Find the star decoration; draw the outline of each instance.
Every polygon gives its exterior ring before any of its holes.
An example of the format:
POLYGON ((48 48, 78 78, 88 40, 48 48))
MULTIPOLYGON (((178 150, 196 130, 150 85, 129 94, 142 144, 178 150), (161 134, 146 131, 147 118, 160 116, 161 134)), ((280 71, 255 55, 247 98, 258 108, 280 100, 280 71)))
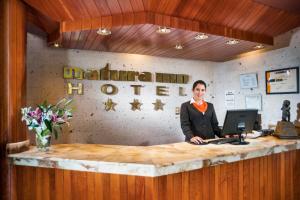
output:
POLYGON ((155 105, 154 106, 154 110, 158 111, 159 110, 163 110, 163 106, 166 105, 160 101, 162 100, 156 99, 156 102, 151 104, 155 105))
POLYGON ((115 106, 118 105, 111 100, 113 99, 108 98, 108 99, 105 103, 104 101, 105 109, 106 111, 110 111, 111 110, 115 111, 115 106))
POLYGON ((131 108, 133 111, 138 110, 142 110, 140 108, 142 104, 143 103, 140 103, 138 99, 133 99, 135 100, 131 103, 130 103, 132 107, 131 108))

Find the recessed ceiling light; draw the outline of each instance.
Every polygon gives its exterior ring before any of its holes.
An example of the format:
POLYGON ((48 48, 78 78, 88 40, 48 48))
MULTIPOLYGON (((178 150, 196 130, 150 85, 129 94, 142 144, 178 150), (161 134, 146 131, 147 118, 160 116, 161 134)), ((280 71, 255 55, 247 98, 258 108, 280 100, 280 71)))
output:
POLYGON ((111 33, 111 31, 109 29, 105 28, 100 28, 97 32, 97 34, 107 36, 105 35, 110 35, 111 33))
POLYGON ((239 43, 239 41, 234 39, 230 40, 229 40, 225 43, 229 45, 234 45, 239 43))
POLYGON ((58 42, 56 42, 52 45, 57 48, 61 46, 60 45, 58 42))
POLYGON ((179 44, 176 44, 175 49, 179 50, 183 49, 183 45, 179 44))
POLYGON ((209 36, 204 33, 198 33, 195 37, 196 40, 203 40, 209 38, 207 37, 209 36))
POLYGON ((254 49, 260 49, 264 48, 264 45, 260 44, 259 44, 255 46, 254 45, 254 49))
POLYGON ((171 29, 165 26, 161 27, 162 26, 159 26, 156 32, 160 34, 167 34, 171 32, 171 29))

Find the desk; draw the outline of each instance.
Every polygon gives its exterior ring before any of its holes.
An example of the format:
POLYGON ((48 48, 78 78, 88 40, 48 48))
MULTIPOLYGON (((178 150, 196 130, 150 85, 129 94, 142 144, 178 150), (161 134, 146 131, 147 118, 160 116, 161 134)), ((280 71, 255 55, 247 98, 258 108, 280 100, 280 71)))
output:
POLYGON ((220 145, 211 144, 199 146, 183 142, 178 143, 150 146, 133 146, 86 144, 66 144, 52 145, 50 152, 39 152, 35 147, 31 147, 29 151, 9 155, 15 175, 16 192, 17 196, 24 195, 30 199, 38 199, 45 195, 50 199, 143 199, 248 199, 274 199, 278 198, 285 199, 300 199, 300 195, 298 187, 300 182, 300 141, 294 140, 281 140, 270 136, 256 139, 247 139, 251 144, 244 146, 237 146, 228 144, 220 145))

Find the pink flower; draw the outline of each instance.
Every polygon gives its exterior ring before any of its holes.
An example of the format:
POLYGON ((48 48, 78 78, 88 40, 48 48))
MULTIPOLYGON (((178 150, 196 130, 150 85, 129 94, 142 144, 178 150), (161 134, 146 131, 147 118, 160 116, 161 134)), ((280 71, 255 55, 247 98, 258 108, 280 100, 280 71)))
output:
POLYGON ((51 117, 51 121, 55 123, 56 122, 58 121, 58 116, 55 114, 54 113, 51 117))
POLYGON ((36 121, 40 124, 42 120, 42 112, 40 108, 36 108, 36 109, 37 110, 28 112, 28 116, 32 118, 36 119, 36 121))
POLYGON ((35 112, 34 111, 30 111, 28 114, 28 116, 33 117, 34 117, 35 112))
POLYGON ((42 120, 42 112, 40 108, 39 107, 35 109, 37 110, 34 111, 34 116, 32 117, 36 118, 36 119, 38 122, 40 124, 42 120))

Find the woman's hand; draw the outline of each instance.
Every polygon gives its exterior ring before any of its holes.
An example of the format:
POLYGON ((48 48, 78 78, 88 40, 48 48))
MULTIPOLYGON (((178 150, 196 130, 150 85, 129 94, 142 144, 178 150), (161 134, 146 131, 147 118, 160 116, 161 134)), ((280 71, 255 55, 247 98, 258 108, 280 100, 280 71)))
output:
POLYGON ((197 144, 203 143, 203 139, 201 137, 197 136, 193 137, 190 139, 190 142, 197 144))

